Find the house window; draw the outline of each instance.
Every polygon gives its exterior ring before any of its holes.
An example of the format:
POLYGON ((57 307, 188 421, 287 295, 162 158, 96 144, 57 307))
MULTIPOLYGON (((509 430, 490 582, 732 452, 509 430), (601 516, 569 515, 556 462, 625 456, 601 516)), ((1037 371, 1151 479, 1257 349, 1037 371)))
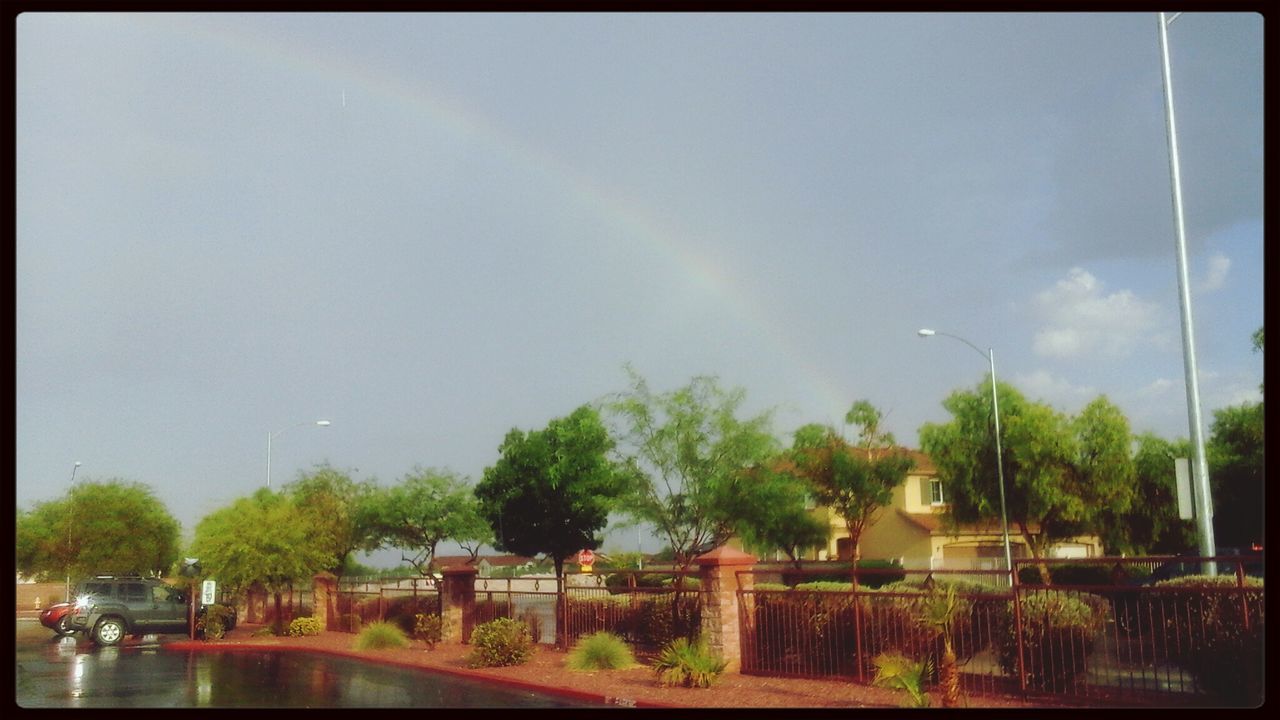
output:
POLYGON ((944 504, 941 480, 934 478, 928 480, 930 497, 930 504, 935 506, 944 504))

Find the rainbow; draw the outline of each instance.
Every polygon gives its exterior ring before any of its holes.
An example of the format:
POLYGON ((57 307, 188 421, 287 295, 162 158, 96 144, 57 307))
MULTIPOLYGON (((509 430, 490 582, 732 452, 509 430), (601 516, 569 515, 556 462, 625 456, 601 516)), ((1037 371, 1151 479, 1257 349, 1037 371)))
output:
POLYGON ((184 42, 198 41, 227 56, 230 61, 251 62, 333 85, 333 102, 375 98, 421 116, 440 130, 489 150, 519 170, 537 176, 571 200, 582 204, 624 236, 650 247, 675 268, 690 284, 715 298, 735 319, 758 335, 763 343, 784 353, 797 371, 796 388, 820 404, 826 418, 800 418, 800 422, 822 421, 839 426, 853 395, 852 367, 823 368, 786 322, 725 270, 725 266, 682 239, 691 235, 628 197, 573 169, 555 156, 524 141, 500 124, 421 82, 378 69, 335 51, 322 50, 284 38, 255 32, 223 21, 217 14, 94 15, 103 22, 139 25, 162 35, 181 35, 184 42))

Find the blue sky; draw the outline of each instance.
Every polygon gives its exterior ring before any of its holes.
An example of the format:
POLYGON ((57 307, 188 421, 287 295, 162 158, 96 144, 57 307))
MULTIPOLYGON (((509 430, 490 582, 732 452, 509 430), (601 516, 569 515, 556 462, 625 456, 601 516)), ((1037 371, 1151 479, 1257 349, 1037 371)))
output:
MULTIPOLYGON (((884 410, 899 441, 914 446, 919 425, 946 420, 941 400, 984 379, 986 359, 952 339, 916 337, 927 326, 994 349, 999 377, 1069 413, 1103 393, 1125 410, 1135 431, 1188 436, 1157 22, 1153 13, 987 14, 67 14, 24 14, 17 19, 16 500, 20 508, 64 494, 76 460, 79 479, 123 478, 150 484, 185 526, 265 482, 266 436, 273 431, 273 486, 322 461, 390 484, 418 465, 450 468, 477 481, 509 428, 531 429, 625 387, 628 361, 660 392, 707 373, 746 391, 751 412, 773 407, 780 439, 807 422, 837 423, 853 400, 866 398, 884 410), (324 417, 329 428, 297 426, 324 417)), ((1255 14, 1185 13, 1169 28, 1201 395, 1207 425, 1215 408, 1259 399, 1263 364, 1249 337, 1263 322, 1263 18, 1255 14)))

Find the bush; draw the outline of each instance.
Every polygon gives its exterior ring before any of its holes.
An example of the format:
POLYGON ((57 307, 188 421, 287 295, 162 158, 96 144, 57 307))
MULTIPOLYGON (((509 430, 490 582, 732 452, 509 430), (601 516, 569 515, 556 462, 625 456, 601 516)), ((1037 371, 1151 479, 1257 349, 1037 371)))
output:
POLYGON ((275 632, 274 627, 270 626, 266 626, 254 631, 251 635, 251 637, 257 637, 274 636, 275 632))
POLYGON ((709 688, 727 665, 726 661, 711 654, 702 638, 692 642, 686 638, 678 638, 666 646, 659 654, 653 665, 659 684, 666 686, 675 686, 709 688))
POLYGON ((417 614, 437 614, 440 606, 438 597, 432 593, 428 595, 406 596, 391 597, 387 602, 384 620, 395 623, 408 635, 412 635, 415 630, 417 614))
POLYGON ((700 603, 695 593, 669 593, 643 597, 631 615, 630 636, 635 644, 658 649, 679 637, 690 638, 696 636, 701 626, 700 603))
MULTIPOLYGON (((806 582, 785 593, 762 593, 755 596, 754 618, 756 629, 756 641, 753 645, 759 667, 786 673, 811 674, 817 665, 837 674, 856 674, 855 595, 850 591, 852 583, 806 582)), ((867 608, 867 596, 861 595, 856 597, 865 614, 867 608)))
MULTIPOLYGON (((867 598, 868 614, 863 623, 863 653, 867 657, 883 653, 899 653, 918 660, 928 660, 934 673, 941 669, 944 643, 941 631, 922 622, 926 605, 929 601, 927 581, 915 579, 883 586, 867 598)), ((960 662, 970 659, 991 643, 991 637, 983 630, 989 627, 991 616, 1002 617, 1004 600, 973 597, 997 592, 993 587, 973 581, 935 578, 931 585, 938 589, 955 588, 957 605, 952 628, 953 651, 960 662)))
MULTIPOLYGON (((1073 595, 1055 589, 1024 594, 1019 600, 1022 632, 1023 658, 1028 687, 1040 690, 1060 690, 1070 687, 1086 670, 1086 659, 1093 647, 1094 640, 1106 616, 1105 601, 1096 596, 1085 594, 1073 595)), ((1013 605, 1008 602, 1002 620, 1003 631, 997 631, 998 657, 1002 669, 1016 677, 1018 670, 1018 639, 1013 620, 1013 605)))
MULTIPOLYGON (((1113 566, 1100 563, 1067 563, 1065 564, 1047 564, 1053 585, 1113 585, 1113 566)), ((1039 567, 1023 565, 1018 572, 1019 583, 1023 585, 1044 585, 1039 567)))
POLYGON ((1177 589, 1176 592, 1162 593, 1173 608, 1166 616, 1166 633, 1187 639, 1178 662, 1191 674, 1204 692, 1226 703, 1253 707, 1262 703, 1264 686, 1263 667, 1264 630, 1262 579, 1245 576, 1243 592, 1223 590, 1238 587, 1234 575, 1205 576, 1197 575, 1158 582, 1155 587, 1177 589), (1246 606, 1250 626, 1245 629, 1246 606), (1193 592, 1200 587, 1206 592, 1193 592))
POLYGON ((568 655, 566 663, 571 670, 608 670, 629 668, 635 665, 635 659, 630 649, 623 639, 611 633, 600 631, 587 636, 578 641, 568 655))
POLYGON ((753 585, 753 590, 770 591, 782 591, 790 589, 784 583, 758 582, 753 585))
MULTIPOLYGON (((873 589, 888 584, 902 581, 906 576, 897 560, 871 560, 858 561, 858 579, 859 587, 873 589), (875 572, 861 572, 867 570, 875 572)), ((852 562, 829 563, 830 572, 816 573, 783 571, 783 583, 789 586, 803 584, 807 585, 814 582, 830 582, 851 584, 853 572, 852 562)))
POLYGON ((318 618, 310 617, 300 617, 292 620, 289 625, 286 631, 286 635, 292 637, 318 635, 324 630, 323 624, 318 618))
MULTIPOLYGON (((698 590, 701 586, 699 577, 694 576, 683 576, 680 588, 680 591, 698 590)), ((660 586, 665 589, 675 589, 677 577, 667 577, 660 580, 660 586)))
POLYGON ((234 627, 235 615, 234 608, 219 604, 207 605, 204 612, 196 618, 197 634, 207 640, 219 640, 225 636, 226 631, 234 627))
POLYGON ((355 650, 375 650, 401 648, 409 646, 409 640, 398 625, 390 622, 375 622, 370 624, 360 632, 355 641, 354 646, 355 650))
POLYGON ((468 659, 468 667, 497 667, 524 664, 531 656, 535 648, 526 623, 509 618, 498 618, 475 627, 471 637, 471 643, 474 647, 468 659))
POLYGON ((425 614, 420 613, 415 616, 415 623, 412 636, 424 642, 431 648, 441 641, 443 628, 441 616, 433 613, 425 614))

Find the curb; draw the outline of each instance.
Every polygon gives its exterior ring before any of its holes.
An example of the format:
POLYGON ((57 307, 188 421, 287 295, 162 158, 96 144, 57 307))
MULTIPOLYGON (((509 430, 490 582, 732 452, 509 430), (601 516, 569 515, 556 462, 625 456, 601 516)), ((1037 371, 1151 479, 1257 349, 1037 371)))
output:
POLYGON ((328 655, 430 673, 434 673, 572 699, 605 704, 609 706, 629 708, 640 708, 687 709, 689 706, 610 696, 595 693, 545 685, 462 669, 427 666, 390 659, 373 657, 352 651, 282 645, 250 644, 183 640, 165 644, 164 649, 186 650, 205 652, 266 652, 285 651, 328 655))

